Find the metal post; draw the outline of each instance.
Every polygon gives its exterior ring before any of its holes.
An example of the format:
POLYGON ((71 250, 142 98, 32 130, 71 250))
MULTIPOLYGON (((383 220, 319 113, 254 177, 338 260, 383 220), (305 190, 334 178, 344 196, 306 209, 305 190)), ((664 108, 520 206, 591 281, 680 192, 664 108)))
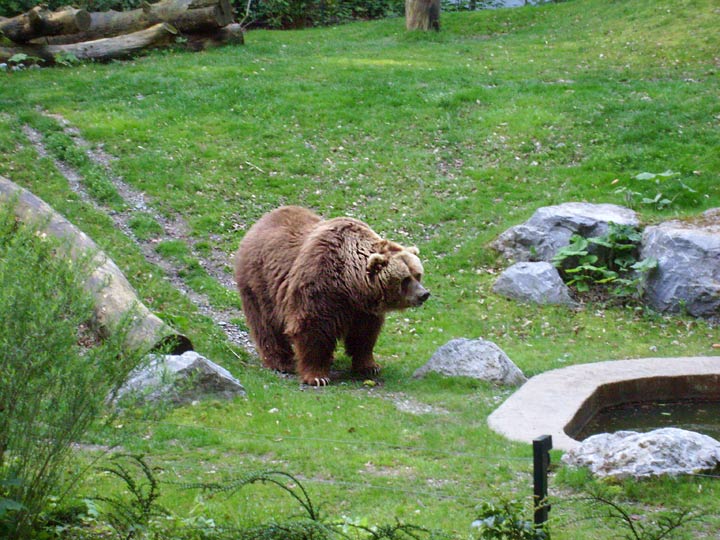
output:
POLYGON ((552 437, 549 435, 544 435, 533 440, 534 472, 534 522, 536 526, 542 526, 548 519, 548 514, 550 507, 547 501, 548 491, 548 470, 550 463, 550 456, 549 452, 552 448, 552 437))

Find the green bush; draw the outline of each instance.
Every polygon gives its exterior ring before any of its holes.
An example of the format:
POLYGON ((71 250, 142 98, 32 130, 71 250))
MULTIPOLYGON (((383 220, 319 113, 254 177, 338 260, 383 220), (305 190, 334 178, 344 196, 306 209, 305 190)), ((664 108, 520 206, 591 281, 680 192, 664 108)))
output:
MULTIPOLYGON (((54 10, 69 4, 64 0, 49 0, 45 1, 35 0, 0 0, 0 16, 12 17, 24 12, 40 4, 46 5, 49 9, 54 10)), ((112 9, 119 11, 138 8, 143 3, 139 0, 81 0, 78 2, 73 2, 72 5, 91 11, 106 11, 112 9)))
POLYGON ((60 500, 69 494, 80 476, 72 464, 72 445, 78 441, 101 410, 109 393, 124 381, 130 369, 137 363, 135 354, 123 352, 124 331, 120 331, 99 344, 88 329, 88 322, 92 314, 92 299, 82 286, 89 269, 90 256, 75 263, 62 256, 64 246, 33 228, 18 223, 11 207, 4 205, 0 210, 0 368, 0 538, 25 537, 38 521, 51 496, 60 500))
POLYGON ((643 234, 633 226, 610 223, 606 234, 599 237, 585 238, 576 234, 572 235, 569 245, 561 248, 553 258, 553 262, 560 271, 567 284, 574 287, 580 293, 606 288, 614 297, 624 299, 640 299, 644 293, 645 276, 657 266, 657 260, 650 258, 640 260, 639 247, 643 234))
MULTIPOLYGON (((272 28, 300 28, 336 24, 361 19, 375 19, 403 13, 405 3, 400 0, 255 0, 251 3, 247 23, 251 26, 256 26, 272 28)), ((244 14, 248 4, 235 0, 236 13, 244 14)))

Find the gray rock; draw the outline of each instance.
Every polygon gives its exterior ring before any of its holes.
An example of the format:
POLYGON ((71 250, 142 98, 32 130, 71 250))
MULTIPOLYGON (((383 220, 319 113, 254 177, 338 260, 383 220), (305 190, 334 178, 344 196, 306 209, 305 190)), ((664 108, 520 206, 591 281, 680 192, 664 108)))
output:
POLYGON ((559 249, 568 245, 570 238, 574 233, 587 238, 605 235, 608 229, 608 224, 612 222, 621 225, 639 226, 639 221, 634 211, 617 205, 607 204, 595 204, 572 202, 554 206, 539 208, 527 222, 505 230, 490 246, 508 258, 517 261, 550 261, 559 249))
POLYGON ((425 365, 417 369, 413 376, 419 378, 430 372, 435 372, 448 376, 463 376, 492 382, 504 385, 518 385, 523 383, 527 380, 522 372, 507 356, 498 346, 491 342, 481 339, 471 340, 464 338, 452 340, 439 348, 425 365))
POLYGON ((693 432, 675 428, 665 428, 645 433, 639 433, 631 431, 621 431, 611 434, 600 434, 589 437, 577 447, 564 455, 561 460, 567 465, 579 467, 588 467, 593 474, 600 477, 635 478, 664 475, 690 474, 715 469, 720 463, 720 442, 708 436, 693 432))
POLYGON ((504 271, 495 282, 493 286, 493 292, 520 301, 541 304, 556 304, 572 306, 576 304, 570 296, 569 290, 561 278, 557 269, 551 264, 547 262, 521 262, 513 265, 504 271))
POLYGON ((236 396, 246 396, 243 385, 228 371, 192 350, 179 355, 152 355, 148 365, 132 373, 125 384, 117 393, 116 400, 131 395, 150 401, 171 401, 175 403, 185 403, 205 397, 209 397, 229 399, 236 396))
POLYGON ((693 316, 708 317, 720 315, 720 209, 705 212, 701 219, 691 223, 672 221, 646 228, 643 234, 641 253, 642 258, 654 257, 658 262, 658 268, 648 276, 646 283, 646 302, 659 311, 675 312, 685 309, 693 316))

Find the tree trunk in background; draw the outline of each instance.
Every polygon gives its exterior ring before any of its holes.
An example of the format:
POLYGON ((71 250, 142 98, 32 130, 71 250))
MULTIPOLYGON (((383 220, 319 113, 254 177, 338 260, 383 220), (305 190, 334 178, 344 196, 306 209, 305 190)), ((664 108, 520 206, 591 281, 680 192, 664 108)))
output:
POLYGON ((420 30, 425 31, 432 30, 439 31, 440 5, 440 0, 406 0, 405 4, 406 26, 407 30, 420 30))
POLYGON ((90 14, 86 11, 68 7, 53 12, 41 6, 36 6, 27 12, 12 18, 0 19, 0 31, 8 38, 17 43, 23 43, 38 37, 81 32, 87 30, 90 25, 91 19, 90 14))

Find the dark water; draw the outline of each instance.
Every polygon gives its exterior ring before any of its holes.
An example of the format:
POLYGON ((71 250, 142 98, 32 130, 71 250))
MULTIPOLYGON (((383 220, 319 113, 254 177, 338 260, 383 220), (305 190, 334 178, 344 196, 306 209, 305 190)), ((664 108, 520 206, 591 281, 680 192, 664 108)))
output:
POLYGON ((681 402, 654 402, 627 404, 622 406, 605 409, 596 414, 580 433, 574 438, 581 440, 598 433, 609 433, 622 430, 645 432, 665 427, 674 427, 705 434, 720 441, 720 401, 683 401, 681 402))

